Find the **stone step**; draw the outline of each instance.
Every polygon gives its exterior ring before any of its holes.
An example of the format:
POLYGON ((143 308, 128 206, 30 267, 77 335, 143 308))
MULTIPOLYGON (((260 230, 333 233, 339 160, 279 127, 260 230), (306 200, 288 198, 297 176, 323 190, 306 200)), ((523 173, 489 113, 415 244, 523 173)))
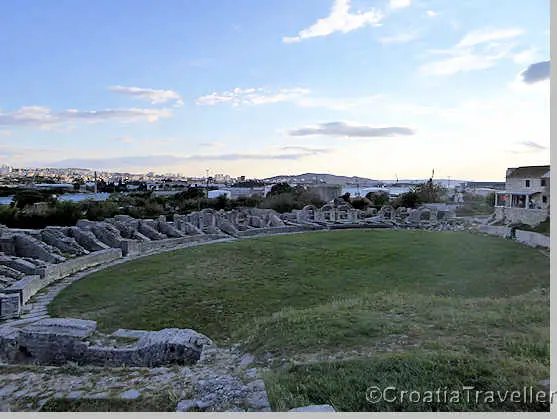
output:
POLYGON ((44 318, 48 318, 50 316, 44 315, 42 316, 31 318, 23 318, 13 321, 4 324, 5 326, 14 327, 18 327, 32 323, 33 323, 44 318))
POLYGON ((21 317, 22 320, 36 320, 40 318, 44 318, 48 317, 48 314, 45 310, 44 312, 34 313, 27 314, 22 316, 21 317))

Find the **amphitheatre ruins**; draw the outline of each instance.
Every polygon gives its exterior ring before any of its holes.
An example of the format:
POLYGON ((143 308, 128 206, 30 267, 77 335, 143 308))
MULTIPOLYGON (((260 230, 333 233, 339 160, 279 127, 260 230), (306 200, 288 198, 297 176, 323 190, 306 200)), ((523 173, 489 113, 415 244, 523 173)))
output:
MULTIPOLYGON (((193 365, 201 363, 211 356, 212 338, 190 329, 166 329, 154 331, 120 329, 110 334, 99 333, 93 320, 51 318, 46 307, 62 289, 91 272, 145 256, 180 248, 268 235, 301 233, 308 231, 346 229, 399 229, 473 231, 516 240, 528 245, 549 248, 549 237, 534 234, 457 218, 453 211, 427 207, 415 209, 384 207, 380 209, 358 210, 343 202, 335 202, 319 208, 309 206, 282 215, 270 209, 242 208, 226 212, 207 209, 185 215, 175 215, 170 222, 164 215, 156 219, 135 219, 123 214, 101 222, 81 220, 73 227, 47 227, 38 231, 0 227, 0 361, 15 364, 63 365, 68 362, 96 366, 118 366, 124 364, 140 367, 158 368, 170 365, 193 365)), ((262 380, 240 385, 230 378, 224 381, 226 391, 240 394, 247 411, 270 411, 262 380)), ((180 403, 177 410, 187 410, 203 404, 199 401, 185 400, 180 403)), ((247 362, 238 357, 234 362, 247 362)), ((318 406, 311 409, 330 409, 318 406)))

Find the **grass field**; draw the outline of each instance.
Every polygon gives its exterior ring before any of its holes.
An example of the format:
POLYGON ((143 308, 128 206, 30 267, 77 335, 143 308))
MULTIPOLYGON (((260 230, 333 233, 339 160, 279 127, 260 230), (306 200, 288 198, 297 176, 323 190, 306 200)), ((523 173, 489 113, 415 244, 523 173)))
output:
POLYGON ((192 328, 207 335, 222 345, 239 342, 260 361, 274 359, 266 384, 273 407, 278 410, 314 403, 331 403, 340 411, 381 410, 547 410, 547 404, 487 403, 367 403, 364 390, 371 385, 397 385, 409 389, 435 389, 440 386, 455 390, 465 385, 494 390, 517 390, 549 377, 549 258, 540 252, 510 241, 466 233, 414 231, 359 231, 317 232, 316 233, 253 239, 187 249, 148 257, 101 271, 68 287, 51 304, 48 311, 55 316, 95 319, 102 330, 110 331, 118 328, 159 329, 166 327, 192 328))

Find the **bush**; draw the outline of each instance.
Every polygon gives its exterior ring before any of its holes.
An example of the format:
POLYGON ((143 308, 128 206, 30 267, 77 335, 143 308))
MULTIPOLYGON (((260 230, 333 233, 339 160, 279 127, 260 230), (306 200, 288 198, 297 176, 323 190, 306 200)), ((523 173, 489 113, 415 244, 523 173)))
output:
POLYGON ((17 208, 22 209, 27 206, 32 205, 39 202, 53 202, 52 192, 43 191, 35 190, 23 190, 15 193, 13 200, 17 208))
POLYGON ((421 204, 420 196, 415 192, 414 191, 411 191, 404 193, 399 196, 396 201, 395 207, 415 208, 421 204))
POLYGON ((379 209, 383 206, 387 204, 388 204, 390 199, 388 194, 384 192, 369 192, 366 196, 367 199, 369 199, 374 207, 379 209))

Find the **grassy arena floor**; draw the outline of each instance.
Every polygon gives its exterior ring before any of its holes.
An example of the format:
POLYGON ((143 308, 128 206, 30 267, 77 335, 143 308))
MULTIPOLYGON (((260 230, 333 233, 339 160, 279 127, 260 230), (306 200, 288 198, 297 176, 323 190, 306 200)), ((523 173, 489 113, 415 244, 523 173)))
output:
POLYGON ((159 329, 166 327, 194 328, 223 345, 239 342, 259 359, 296 360, 305 364, 275 363, 265 380, 273 408, 281 410, 306 404, 330 403, 341 411, 382 410, 547 410, 547 404, 499 402, 418 403, 410 402, 369 404, 365 398, 365 389, 372 385, 388 386, 394 383, 402 389, 434 390, 439 387, 457 391, 463 384, 486 390, 519 390, 549 377, 549 258, 540 252, 510 241, 466 233, 414 231, 358 231, 328 232, 259 238, 192 248, 148 257, 101 271, 71 285, 54 300, 49 309, 50 315, 94 319, 102 330, 111 331, 118 328, 159 329))

